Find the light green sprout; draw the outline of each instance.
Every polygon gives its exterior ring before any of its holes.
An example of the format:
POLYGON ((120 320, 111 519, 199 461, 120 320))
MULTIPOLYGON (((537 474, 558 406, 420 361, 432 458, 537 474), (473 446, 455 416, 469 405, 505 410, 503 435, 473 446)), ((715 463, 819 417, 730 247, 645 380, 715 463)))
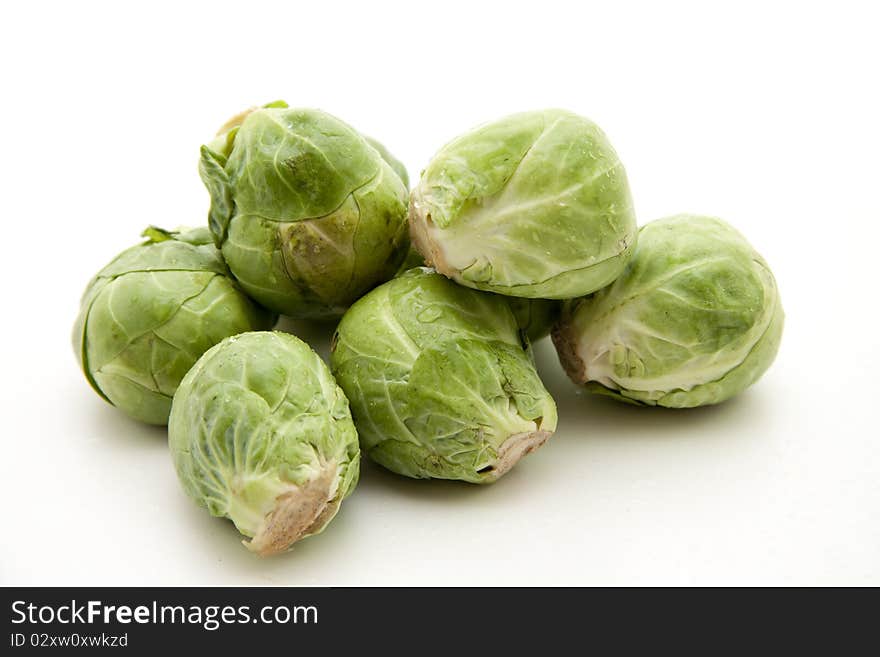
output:
POLYGON ((692 407, 721 402, 742 391, 759 379, 774 361, 780 342, 785 317, 774 277, 767 264, 742 235, 720 219, 705 216, 681 215, 650 222, 641 229, 635 254, 622 275, 614 283, 591 296, 567 303, 553 337, 562 363, 572 380, 593 390, 633 403, 671 407, 692 407))
POLYGON ((516 114, 473 130, 444 146, 426 168, 410 199, 409 221, 413 244, 436 270, 465 286, 512 296, 533 298, 564 299, 586 295, 612 282, 624 268, 636 241, 636 222, 624 167, 602 131, 591 121, 561 109, 516 114))
POLYGON ((252 332, 228 338, 205 353, 185 377, 175 396, 169 424, 169 444, 178 476, 187 494, 214 515, 229 518, 243 535, 252 539, 244 544, 252 551, 263 556, 286 551, 297 540, 321 532, 336 514, 343 499, 353 491, 359 476, 359 447, 346 398, 323 361, 304 342, 289 334, 277 332, 252 332))
POLYGON ((201 147, 200 174, 212 197, 208 223, 230 269, 247 293, 269 309, 297 318, 334 317, 371 288, 394 275, 408 248, 406 221, 407 187, 390 165, 364 137, 342 121, 320 110, 288 108, 282 101, 235 116, 209 145, 201 147))
POLYGON ((152 424, 167 424, 172 396, 186 372, 205 351, 225 337, 250 330, 272 328, 277 317, 252 302, 232 279, 207 229, 185 229, 173 232, 151 227, 145 231, 146 241, 121 253, 95 276, 86 288, 73 332, 74 350, 88 381, 100 396, 133 418, 152 424))
POLYGON ((344 314, 333 341, 331 363, 337 379, 349 398, 363 449, 374 461, 399 474, 417 478, 457 479, 475 483, 491 483, 507 472, 525 454, 542 445, 556 428, 556 405, 537 375, 527 341, 523 344, 519 328, 505 298, 461 287, 427 268, 413 269, 368 293, 344 314))

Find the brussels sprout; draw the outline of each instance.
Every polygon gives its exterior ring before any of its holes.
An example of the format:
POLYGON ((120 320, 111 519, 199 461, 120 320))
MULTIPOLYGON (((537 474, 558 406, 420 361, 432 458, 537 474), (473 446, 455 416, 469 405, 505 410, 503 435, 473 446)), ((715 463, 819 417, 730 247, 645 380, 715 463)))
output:
POLYGON ((626 175, 620 160, 601 130, 589 120, 562 110, 543 110, 513 115, 470 132, 447 144, 427 166, 412 194, 409 217, 412 241, 428 262, 441 273, 466 286, 516 297, 563 299, 586 295, 612 282, 624 268, 636 240, 636 224, 626 175))
POLYGON ((333 340, 331 363, 338 381, 350 400, 362 447, 373 460, 396 473, 416 478, 457 479, 475 483, 491 483, 504 474, 525 454, 542 445, 556 428, 556 405, 536 373, 530 351, 525 351, 512 313, 504 298, 460 287, 427 268, 412 270, 377 288, 352 305, 342 319, 333 340))
POLYGON ((529 299, 517 297, 505 297, 513 312, 518 325, 526 334, 530 342, 535 342, 549 335, 560 314, 562 301, 543 299, 529 299))
POLYGON ((775 280, 766 262, 737 231, 718 218, 681 214, 649 223, 641 229, 635 253, 623 274, 613 284, 589 297, 568 302, 552 335, 562 363, 572 380, 593 390, 635 403, 679 408, 718 403, 737 394, 756 381, 772 363, 780 344, 784 315, 775 280))
POLYGON ((154 424, 167 424, 173 394, 184 375, 204 352, 225 337, 250 330, 271 328, 278 317, 253 303, 231 278, 207 228, 189 229, 173 232, 152 227, 143 232, 148 240, 121 253, 94 277, 85 290, 73 333, 74 351, 89 382, 101 397, 135 419, 154 424))
POLYGON ((372 146, 389 165, 401 180, 406 188, 409 189, 409 177, 405 165, 388 151, 381 143, 371 137, 365 136, 366 141, 372 146))
POLYGON ((206 352, 185 377, 174 397, 169 426, 169 444, 178 476, 187 494, 212 514, 230 519, 242 535, 252 539, 244 544, 256 554, 269 555, 287 550, 297 540, 321 532, 338 511, 341 501, 353 491, 359 477, 359 452, 357 435, 344 394, 336 384, 325 363, 304 342, 289 334, 278 332, 251 332, 228 338, 206 352))
POLYGON ((316 318, 336 316, 363 293, 394 275, 408 248, 406 225, 407 188, 391 167, 359 133, 335 117, 317 110, 288 108, 282 101, 235 116, 209 145, 201 147, 200 174, 212 197, 208 223, 229 267, 247 293, 268 308, 296 318, 316 318))

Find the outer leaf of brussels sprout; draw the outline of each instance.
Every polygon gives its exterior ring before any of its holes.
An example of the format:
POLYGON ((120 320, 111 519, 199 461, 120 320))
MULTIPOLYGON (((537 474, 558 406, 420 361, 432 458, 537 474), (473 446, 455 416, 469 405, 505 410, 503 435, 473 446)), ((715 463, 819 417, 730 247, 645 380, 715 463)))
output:
POLYGON ((169 425, 169 443, 177 473, 187 494, 213 515, 229 518, 243 535, 252 539, 244 543, 250 550, 263 556, 285 551, 298 539, 321 532, 337 512, 341 502, 356 487, 359 471, 359 447, 347 400, 324 362, 305 343, 291 335, 278 332, 251 332, 226 339, 204 353, 184 378, 175 395, 169 425))
POLYGON ((234 211, 234 203, 228 177, 224 169, 226 157, 202 145, 199 167, 200 176, 207 188, 211 198, 211 205, 208 218, 209 226, 219 248, 226 239, 229 223, 234 211))
POLYGON ((250 330, 271 327, 277 318, 247 298, 230 276, 206 228, 170 232, 150 226, 145 232, 148 240, 121 253, 92 280, 84 293, 73 333, 74 351, 90 384, 106 400, 135 419, 154 424, 166 424, 171 406, 171 398, 183 376, 203 352, 226 336, 250 330))
POLYGON ((771 364, 778 349, 785 318, 775 281, 767 264, 738 232, 720 219, 690 215, 681 215, 652 222, 642 227, 635 255, 620 278, 608 287, 587 298, 568 302, 553 336, 563 364, 572 379, 614 396, 649 405, 688 407, 717 403, 737 394, 756 381, 771 364))
POLYGON ((409 216, 412 241, 429 264, 462 285, 506 295, 533 298, 563 299, 586 295, 612 282, 623 269, 636 241, 636 225, 627 179, 621 162, 601 130, 588 120, 563 110, 545 110, 514 115, 474 130, 445 145, 429 164, 412 194, 409 216))
POLYGON ((211 195, 210 227, 229 267, 247 293, 267 307, 294 317, 326 317, 340 314, 352 301, 377 284, 391 277, 405 254, 407 190, 400 178, 365 139, 344 122, 317 110, 266 107, 248 112, 233 129, 202 149, 200 172, 211 195))
POLYGON ((526 453, 543 444, 556 428, 556 406, 538 377, 529 352, 523 350, 522 335, 504 298, 463 288, 427 268, 411 270, 367 294, 350 308, 340 323, 333 343, 331 361, 337 379, 350 399, 362 446, 371 458, 394 472, 416 478, 457 479, 475 483, 491 483, 504 474, 526 453))
POLYGON ((409 189, 409 177, 405 165, 386 149, 384 145, 371 137, 365 136, 366 141, 374 148, 398 176, 401 180, 406 188, 409 189))

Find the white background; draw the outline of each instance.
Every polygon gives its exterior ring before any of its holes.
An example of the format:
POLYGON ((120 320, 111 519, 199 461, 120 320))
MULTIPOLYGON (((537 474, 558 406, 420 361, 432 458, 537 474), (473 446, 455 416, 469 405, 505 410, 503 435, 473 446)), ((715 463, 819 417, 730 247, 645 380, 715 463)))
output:
MULTIPOLYGON (((880 154, 877 17, 868 13, 873 3, 725 3, 521 3, 444 2, 426 4, 250 2, 192 4, 6 3, 0 16, 2 79, 0 162, 3 309, 0 372, 2 451, 0 455, 0 584, 880 584, 880 434, 878 430, 880 154), (548 340, 537 346, 540 370, 560 407, 559 431, 550 442, 493 487, 404 480, 367 464, 359 487, 326 531, 279 557, 261 561, 243 549, 230 522, 212 518, 182 495, 167 453, 164 431, 131 422, 93 394, 76 366, 69 337, 80 293, 92 274, 151 223, 169 227, 204 222, 209 199, 196 173, 198 148, 232 112, 277 98, 330 111, 384 142, 416 174, 444 142, 477 123, 526 109, 559 105, 589 116, 605 129, 627 167, 640 222, 683 211, 721 215, 744 232, 776 271, 788 320, 778 361, 759 384, 729 404, 686 412, 638 409, 584 396, 564 378, 548 340)), ((295 328, 324 351, 328 330, 295 328)))

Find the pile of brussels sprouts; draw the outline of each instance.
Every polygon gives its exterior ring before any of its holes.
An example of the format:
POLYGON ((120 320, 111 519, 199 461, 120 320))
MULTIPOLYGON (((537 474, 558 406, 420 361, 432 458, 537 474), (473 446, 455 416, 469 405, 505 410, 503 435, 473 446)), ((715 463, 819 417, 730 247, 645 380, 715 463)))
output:
POLYGON ((604 134, 593 122, 564 110, 515 114, 462 135, 439 150, 411 192, 405 168, 382 145, 325 112, 273 103, 234 116, 201 151, 199 171, 211 198, 208 226, 170 231, 149 227, 143 242, 119 254, 87 285, 74 331, 74 347, 86 378, 100 396, 136 420, 168 426, 171 455, 184 490, 213 515, 229 518, 258 555, 278 553, 326 526, 358 482, 360 453, 401 476, 492 483, 551 436, 557 425, 556 405, 536 372, 531 343, 551 333, 562 364, 572 381, 631 404, 683 408, 722 402, 754 383, 773 362, 782 334, 783 312, 775 280, 766 262, 736 230, 718 218, 690 215, 669 216, 638 228, 624 167, 604 134), (330 367, 306 344, 291 334, 271 330, 280 314, 300 319, 341 318, 332 337, 330 367))

